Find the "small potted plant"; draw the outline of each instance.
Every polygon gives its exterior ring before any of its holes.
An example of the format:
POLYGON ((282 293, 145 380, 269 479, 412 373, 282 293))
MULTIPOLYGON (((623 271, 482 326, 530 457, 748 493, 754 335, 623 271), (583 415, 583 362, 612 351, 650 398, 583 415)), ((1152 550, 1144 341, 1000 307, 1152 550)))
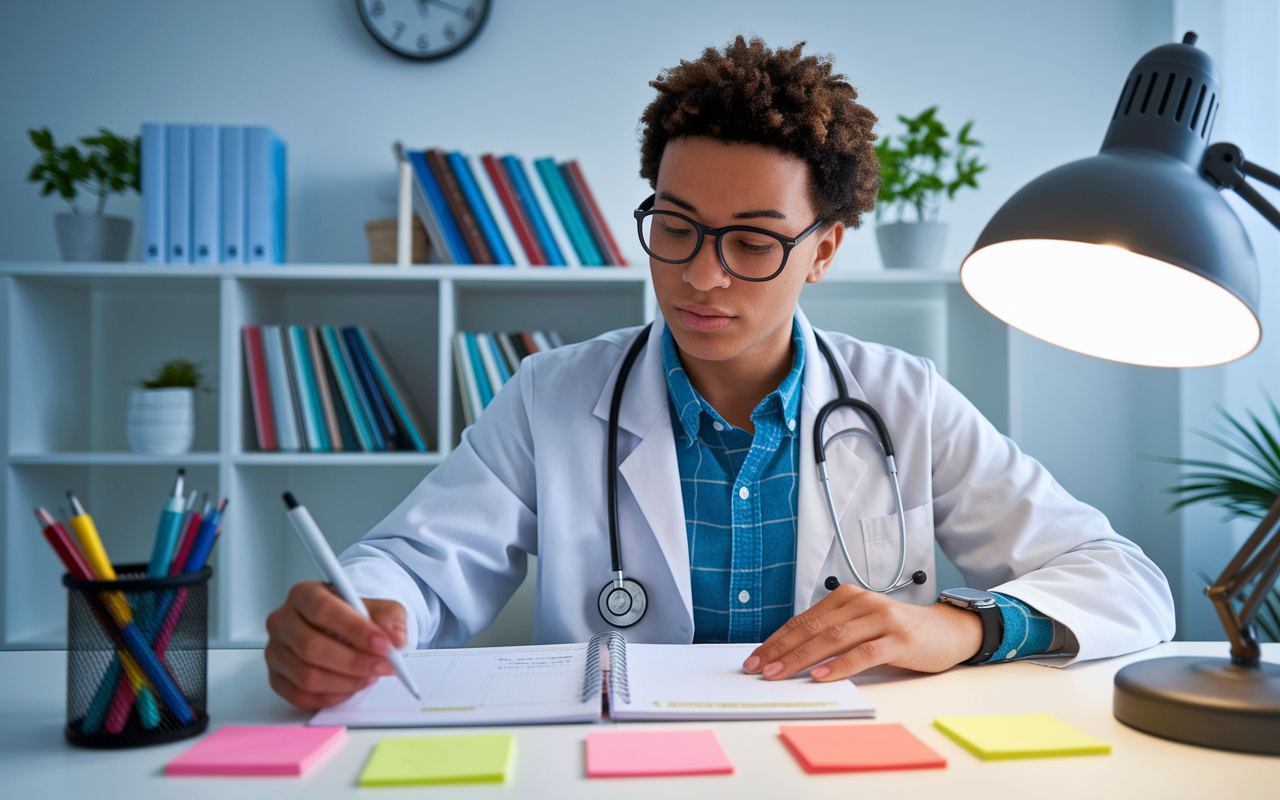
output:
POLYGON ((194 413, 194 395, 196 391, 212 391, 203 373, 202 364, 181 358, 175 358, 158 365, 153 371, 150 378, 137 380, 130 395, 127 410, 127 440, 132 451, 152 455, 176 455, 188 452, 193 444, 195 426, 194 413))
POLYGON ((898 119, 908 130, 896 139, 887 135, 875 148, 879 160, 882 182, 876 205, 877 239, 884 266, 890 268, 910 267, 935 269, 940 261, 947 231, 946 223, 936 221, 942 194, 953 200, 957 191, 966 186, 977 189, 976 176, 986 169, 970 151, 983 145, 970 136, 972 120, 958 131, 953 144, 947 141, 950 135, 944 125, 936 119, 937 106, 932 106, 913 118, 899 115, 898 119), (897 218, 891 222, 881 222, 886 212, 895 212, 897 218), (915 219, 907 219, 907 211, 913 212, 915 219))
POLYGON ((60 252, 64 261, 125 261, 132 228, 131 219, 104 214, 106 199, 112 194, 122 194, 129 190, 140 193, 140 137, 129 139, 120 137, 105 128, 100 128, 97 136, 81 137, 78 141, 89 149, 83 153, 74 145, 57 146, 48 128, 28 129, 28 135, 40 154, 27 177, 28 182, 43 183, 41 197, 56 192, 70 205, 72 212, 55 214, 55 228, 60 252), (81 213, 76 200, 81 187, 98 198, 93 214, 81 213))

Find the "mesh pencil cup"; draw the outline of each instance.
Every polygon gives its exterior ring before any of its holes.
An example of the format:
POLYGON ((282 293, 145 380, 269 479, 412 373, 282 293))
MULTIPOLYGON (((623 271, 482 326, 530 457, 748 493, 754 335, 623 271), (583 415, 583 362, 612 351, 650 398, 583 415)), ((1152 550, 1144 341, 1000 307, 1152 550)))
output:
POLYGON ((67 703, 66 739, 74 745, 99 748, 120 748, 165 743, 200 734, 207 726, 208 582, 213 570, 207 566, 197 572, 147 579, 145 563, 119 566, 117 581, 84 581, 64 574, 63 585, 68 588, 67 703))

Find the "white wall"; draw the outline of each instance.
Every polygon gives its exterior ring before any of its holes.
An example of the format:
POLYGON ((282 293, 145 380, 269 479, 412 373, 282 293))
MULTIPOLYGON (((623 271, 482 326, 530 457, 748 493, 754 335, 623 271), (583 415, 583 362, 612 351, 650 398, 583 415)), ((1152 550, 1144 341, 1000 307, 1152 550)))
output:
MULTIPOLYGON (((1097 152, 1123 79, 1142 52, 1175 38, 1174 0, 1079 0, 1069 3, 828 0, 786 3, 767 0, 632 3, 573 0, 540 3, 497 0, 486 29, 468 49, 440 63, 411 63, 385 52, 365 31, 351 0, 230 0, 203 4, 137 0, 7 4, 0 18, 0 260, 56 260, 51 216, 63 207, 22 181, 35 155, 24 129, 47 124, 61 140, 87 134, 100 125, 134 134, 143 120, 271 124, 289 145, 289 254, 294 262, 358 262, 366 259, 363 222, 394 213, 394 183, 389 143, 579 158, 619 238, 630 242, 630 211, 648 192, 637 176, 636 122, 659 71, 739 33, 758 33, 774 46, 806 38, 814 51, 829 52, 882 121, 882 131, 899 132, 895 118, 940 103, 940 117, 954 128, 972 118, 989 167, 978 192, 963 192, 940 216, 952 226, 945 261, 957 266, 989 217, 1021 185, 1054 166, 1097 152)), ((1154 553, 1176 582, 1182 579, 1182 546, 1177 517, 1164 517, 1158 489, 1174 482, 1169 468, 1138 460, 1138 454, 1177 455, 1181 446, 1180 376, 1097 362, 1016 335, 1010 344, 1011 430, 1024 449, 1044 461, 1068 489, 1107 512, 1117 527, 1154 553)), ((878 269, 871 224, 847 237, 839 269, 878 269)), ((113 199, 108 209, 138 218, 137 198, 113 199)), ((1237 106, 1228 104, 1219 121, 1220 132, 1237 106)), ((1249 140, 1246 154, 1264 146, 1249 140)))

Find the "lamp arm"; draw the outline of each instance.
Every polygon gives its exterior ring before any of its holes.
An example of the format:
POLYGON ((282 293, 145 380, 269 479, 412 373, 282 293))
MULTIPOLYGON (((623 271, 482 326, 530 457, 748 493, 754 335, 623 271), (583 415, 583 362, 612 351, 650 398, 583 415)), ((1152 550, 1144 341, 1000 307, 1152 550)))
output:
POLYGON ((1280 520, 1280 496, 1278 496, 1266 515, 1214 583, 1204 591, 1213 603, 1230 642, 1232 662, 1240 666, 1256 667, 1260 662, 1261 650, 1253 631, 1252 624, 1266 596, 1280 573, 1280 529, 1276 528, 1280 520), (1250 585, 1254 586, 1251 594, 1243 599, 1241 607, 1238 611, 1235 602, 1250 585))
POLYGON ((1220 189, 1232 189, 1276 228, 1280 230, 1280 212, 1255 189, 1246 182, 1246 175, 1280 190, 1280 175, 1260 166, 1246 161, 1240 148, 1231 143, 1216 143, 1207 148, 1200 171, 1220 189))

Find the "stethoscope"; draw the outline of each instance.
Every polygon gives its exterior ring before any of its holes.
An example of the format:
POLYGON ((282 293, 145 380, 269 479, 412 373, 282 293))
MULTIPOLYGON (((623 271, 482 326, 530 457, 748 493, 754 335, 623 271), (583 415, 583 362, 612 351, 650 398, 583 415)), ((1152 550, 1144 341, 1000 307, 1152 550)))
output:
MULTIPOLYGON (((907 541, 905 517, 892 443, 886 427, 877 411, 867 402, 847 396, 847 388, 834 356, 824 339, 815 332, 818 347, 830 367, 837 386, 838 396, 819 409, 814 426, 815 457, 822 479, 828 507, 843 557, 857 584, 870 591, 888 594, 912 585, 924 584, 928 578, 923 571, 917 571, 904 580, 907 541), (872 440, 880 448, 893 487, 899 528, 900 553, 897 574, 887 587, 874 588, 863 578, 851 559, 838 518, 830 488, 825 456, 825 446, 842 437, 860 435, 872 440), (877 431, 875 436, 865 430, 854 428, 841 430, 824 441, 822 435, 827 418, 832 412, 845 406, 863 413, 877 431)), ((616 627, 624 628, 638 623, 647 609, 647 594, 639 582, 624 575, 621 558, 618 513, 617 462, 618 422, 621 401, 629 372, 648 339, 651 324, 645 326, 626 353, 616 380, 610 406, 607 466, 608 517, 613 578, 602 589, 598 597, 599 612, 606 622, 616 627)), ((829 576, 823 584, 831 592, 841 584, 836 576, 829 576)))

